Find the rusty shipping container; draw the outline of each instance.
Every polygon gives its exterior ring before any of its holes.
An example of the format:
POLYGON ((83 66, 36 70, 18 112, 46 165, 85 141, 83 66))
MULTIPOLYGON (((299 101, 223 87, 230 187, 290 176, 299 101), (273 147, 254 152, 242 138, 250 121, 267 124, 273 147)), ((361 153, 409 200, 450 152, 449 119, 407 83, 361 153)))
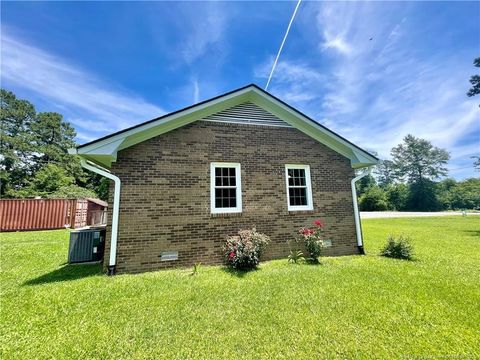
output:
POLYGON ((65 228, 77 228, 89 225, 101 225, 106 223, 105 212, 107 205, 105 202, 95 199, 5 199, 0 201, 0 231, 16 231, 58 229, 65 228), (92 223, 93 219, 98 223, 92 223))

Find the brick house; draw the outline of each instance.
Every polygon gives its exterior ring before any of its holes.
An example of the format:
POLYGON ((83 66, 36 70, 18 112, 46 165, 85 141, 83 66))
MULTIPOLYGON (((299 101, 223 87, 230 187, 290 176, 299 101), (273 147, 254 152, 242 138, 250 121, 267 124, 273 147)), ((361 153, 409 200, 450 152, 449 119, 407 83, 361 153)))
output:
POLYGON ((204 264, 218 264, 222 262, 221 248, 225 238, 236 233, 240 229, 253 227, 271 237, 271 241, 264 255, 265 259, 287 257, 289 249, 287 240, 291 239, 299 227, 309 225, 315 219, 320 218, 325 221, 327 236, 332 239, 332 245, 325 250, 326 255, 345 255, 363 252, 354 185, 356 169, 369 168, 377 163, 377 158, 324 127, 290 106, 254 85, 250 85, 77 147, 70 152, 82 157, 82 165, 113 180, 110 202, 108 231, 111 235, 106 245, 105 267, 109 269, 109 273, 139 272, 172 267, 190 266, 198 261, 204 264))

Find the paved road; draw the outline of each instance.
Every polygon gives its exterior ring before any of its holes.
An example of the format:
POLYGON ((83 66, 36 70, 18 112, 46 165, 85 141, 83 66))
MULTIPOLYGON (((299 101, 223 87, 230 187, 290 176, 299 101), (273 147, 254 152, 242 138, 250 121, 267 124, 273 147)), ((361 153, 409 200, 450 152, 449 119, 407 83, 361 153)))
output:
MULTIPOLYGON (((380 211, 376 212, 360 212, 361 219, 378 218, 386 218, 407 217, 423 217, 446 216, 461 216, 463 212, 406 212, 384 211, 380 211)), ((467 213, 467 216, 479 216, 480 213, 467 213)))

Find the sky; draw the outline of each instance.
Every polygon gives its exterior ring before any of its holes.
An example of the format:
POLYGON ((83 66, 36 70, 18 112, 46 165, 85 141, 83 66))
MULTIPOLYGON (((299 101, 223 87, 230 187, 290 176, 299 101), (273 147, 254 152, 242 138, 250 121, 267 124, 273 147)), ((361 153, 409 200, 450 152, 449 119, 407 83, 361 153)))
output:
MULTIPOLYGON (((38 111, 57 111, 75 127, 80 144, 251 83, 264 87, 296 2, 1 2, 1 86, 32 102, 38 111)), ((471 156, 480 154, 480 96, 468 98, 469 78, 480 71, 473 66, 473 59, 480 56, 480 2, 304 2, 300 6, 269 88, 270 92, 356 144, 386 159, 390 158, 390 150, 408 134, 427 139, 450 152, 450 176, 460 179, 480 175, 473 168, 471 156)))

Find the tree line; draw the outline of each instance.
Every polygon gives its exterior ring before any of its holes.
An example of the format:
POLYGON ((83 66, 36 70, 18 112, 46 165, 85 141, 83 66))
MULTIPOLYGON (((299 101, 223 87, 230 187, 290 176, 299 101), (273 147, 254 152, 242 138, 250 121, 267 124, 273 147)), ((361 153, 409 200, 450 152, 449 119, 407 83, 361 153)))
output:
POLYGON ((57 198, 71 198, 94 197, 107 199, 109 182, 100 176, 86 171, 81 167, 79 157, 67 154, 67 150, 77 145, 75 141, 76 131, 69 123, 64 120, 61 114, 54 112, 37 112, 34 106, 29 101, 17 98, 14 93, 1 88, 0 137, 0 197, 5 198, 30 198, 34 197, 57 198))
MULTIPOLYGON (((457 181, 451 178, 440 179, 448 175, 446 165, 450 157, 448 151, 433 146, 429 141, 415 137, 411 135, 407 135, 401 144, 391 149, 392 160, 382 160, 372 174, 363 178, 357 183, 360 211, 382 211, 386 210, 407 211, 430 211, 447 210, 480 209, 480 178, 472 178, 461 181, 457 181)), ((476 170, 480 170, 480 165, 477 158, 473 165, 476 170)))

